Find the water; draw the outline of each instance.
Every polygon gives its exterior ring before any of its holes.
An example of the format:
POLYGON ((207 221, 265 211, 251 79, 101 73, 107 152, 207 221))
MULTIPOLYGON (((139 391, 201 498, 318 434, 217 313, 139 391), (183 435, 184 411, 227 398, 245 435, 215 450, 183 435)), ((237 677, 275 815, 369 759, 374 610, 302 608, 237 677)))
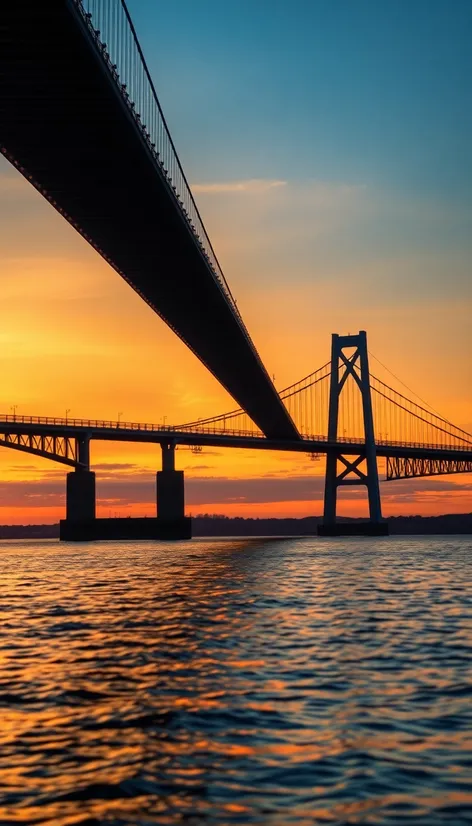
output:
POLYGON ((53 824, 59 826, 182 824, 254 824, 311 826, 315 824, 472 824, 471 660, 472 638, 471 602, 472 540, 466 537, 398 538, 385 539, 203 540, 175 544, 129 543, 62 545, 53 541, 0 543, 0 824, 53 824))

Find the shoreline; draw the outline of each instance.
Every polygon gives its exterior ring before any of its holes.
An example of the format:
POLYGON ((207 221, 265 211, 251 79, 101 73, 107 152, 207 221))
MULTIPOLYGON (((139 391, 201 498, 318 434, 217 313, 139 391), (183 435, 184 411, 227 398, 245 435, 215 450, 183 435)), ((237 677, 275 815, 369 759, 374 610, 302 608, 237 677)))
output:
MULTIPOLYGON (((322 520, 322 516, 316 516, 301 518, 259 518, 227 517, 219 515, 203 515, 192 518, 193 537, 235 537, 310 536, 316 534, 318 525, 322 520)), ((437 516, 400 516, 387 518, 390 535, 465 535, 472 534, 472 513, 464 514, 445 514, 437 516)), ((59 523, 53 524, 25 525, 0 525, 0 539, 30 539, 59 538, 59 523)), ((339 519, 339 522, 358 523, 364 520, 345 517, 339 519)))

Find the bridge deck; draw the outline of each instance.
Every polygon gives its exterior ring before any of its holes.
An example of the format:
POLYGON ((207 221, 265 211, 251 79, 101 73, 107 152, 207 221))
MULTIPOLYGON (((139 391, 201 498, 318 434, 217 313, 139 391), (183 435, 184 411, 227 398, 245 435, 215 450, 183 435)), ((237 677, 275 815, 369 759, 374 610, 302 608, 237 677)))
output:
POLYGON ((17 0, 4 5, 0 30, 0 150, 78 230, 168 324, 179 335, 269 438, 297 440, 298 433, 278 395, 238 314, 218 282, 130 110, 78 12, 72 0, 50 0, 46 3, 17 0))
MULTIPOLYGON (((341 446, 344 455, 362 455, 365 451, 365 443, 360 440, 341 437, 332 442, 323 437, 299 438, 292 440, 268 438, 230 430, 226 433, 212 431, 209 427, 198 430, 184 430, 170 426, 93 420, 70 420, 41 417, 13 416, 0 416, 0 442, 3 434, 30 434, 74 438, 86 437, 95 441, 115 441, 160 444, 168 442, 189 446, 218 447, 312 453, 322 453, 339 452, 341 446)), ((418 459, 472 460, 472 449, 449 446, 440 447, 426 444, 376 440, 376 452, 379 457, 418 459)))

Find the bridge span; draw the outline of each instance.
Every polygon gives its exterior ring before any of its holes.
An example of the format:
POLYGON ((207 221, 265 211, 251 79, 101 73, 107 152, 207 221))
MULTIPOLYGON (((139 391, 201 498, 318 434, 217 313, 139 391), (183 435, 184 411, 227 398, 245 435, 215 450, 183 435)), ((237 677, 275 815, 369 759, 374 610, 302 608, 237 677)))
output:
POLYGON ((249 335, 214 252, 175 149, 125 3, 120 0, 50 0, 46 3, 16 0, 2 6, 0 33, 0 148, 3 154, 111 265, 191 349, 269 438, 297 440, 297 429, 281 401, 249 335))
POLYGON ((163 467, 157 478, 160 526, 174 524, 176 534, 188 535, 184 514, 184 473, 175 469, 175 448, 180 444, 202 447, 210 445, 326 454, 324 528, 327 533, 340 533, 336 521, 337 490, 343 485, 365 485, 369 499, 369 532, 384 534, 379 487, 378 458, 385 458, 388 479, 472 471, 472 435, 399 393, 370 373, 366 332, 345 336, 333 335, 330 362, 278 394, 244 324, 204 226, 174 146, 124 0, 50 0, 46 3, 17 0, 3 4, 0 29, 0 151, 78 232, 86 239, 193 351, 241 406, 227 413, 170 427, 106 422, 9 417, 0 418, 0 445, 58 461, 73 468, 67 479, 67 535, 82 539, 95 529, 95 476, 90 467, 90 442, 101 440, 155 442, 162 446, 163 467))
MULTIPOLYGON (((380 535, 387 530, 381 514, 378 459, 385 460, 386 480, 459 473, 472 473, 472 435, 407 398, 369 373, 366 333, 361 331, 357 336, 333 336, 331 361, 280 393, 280 401, 287 407, 302 436, 293 440, 267 438, 248 417, 244 410, 235 410, 204 420, 177 425, 99 420, 8 415, 0 416, 0 445, 61 463, 73 469, 67 476, 67 514, 62 533, 64 538, 123 538, 119 523, 95 520, 95 474, 91 469, 90 446, 93 441, 116 441, 158 444, 162 450, 162 470, 157 472, 157 496, 158 518, 155 526, 152 520, 137 521, 139 536, 145 538, 142 532, 151 530, 152 536, 188 536, 191 529, 184 510, 184 475, 175 468, 175 450, 182 445, 195 448, 220 447, 306 453, 313 457, 326 455, 325 503, 323 531, 331 535, 347 531, 336 522, 337 489, 344 485, 364 485, 367 489, 370 517, 366 531, 380 535)), ((130 530, 131 523, 126 519, 125 532, 130 530)))
MULTIPOLYGON (((205 425, 194 429, 176 426, 146 423, 12 415, 0 415, 0 447, 6 447, 28 453, 79 469, 90 469, 90 443, 99 441, 154 444, 174 448, 181 446, 208 448, 212 447, 283 452, 303 453, 312 455, 325 454, 365 455, 366 450, 365 439, 341 436, 333 441, 324 436, 306 436, 293 440, 270 439, 253 433, 229 429, 225 432, 205 425)), ((376 440, 376 455, 380 458, 421 460, 468 461, 467 456, 472 453, 472 446, 459 447, 388 440, 376 440)), ((472 472, 472 465, 466 470, 462 468, 457 472, 472 472)), ((455 472, 444 465, 443 473, 455 472)))

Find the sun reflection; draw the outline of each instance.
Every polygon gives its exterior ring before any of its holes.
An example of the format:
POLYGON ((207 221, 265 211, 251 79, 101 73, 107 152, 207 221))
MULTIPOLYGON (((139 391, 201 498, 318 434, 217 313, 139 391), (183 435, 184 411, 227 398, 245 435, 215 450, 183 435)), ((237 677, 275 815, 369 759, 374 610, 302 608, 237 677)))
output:
POLYGON ((321 817, 363 823, 380 811, 386 823, 406 801, 419 818, 426 810, 430 823, 443 806, 470 804, 464 781, 470 745, 466 727, 468 663, 472 649, 472 630, 464 614, 470 567, 467 542, 460 540, 444 554, 441 540, 382 540, 374 546, 365 540, 327 543, 319 540, 260 540, 217 542, 69 547, 46 543, 25 547, 13 542, 2 546, 0 626, 9 643, 2 648, 0 759, 5 795, 0 820, 30 823, 45 819, 68 826, 84 817, 134 823, 146 815, 151 823, 174 823, 176 817, 206 817, 211 810, 223 822, 250 820, 267 805, 283 819, 287 811, 296 812, 299 825, 321 817), (422 784, 425 770, 432 783, 427 795, 422 784))

